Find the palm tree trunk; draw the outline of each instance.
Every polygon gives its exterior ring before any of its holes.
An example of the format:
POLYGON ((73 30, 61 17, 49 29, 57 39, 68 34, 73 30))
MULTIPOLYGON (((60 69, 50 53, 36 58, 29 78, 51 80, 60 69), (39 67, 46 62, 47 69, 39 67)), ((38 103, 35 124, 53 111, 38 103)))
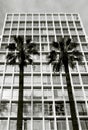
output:
POLYGON ((23 90, 24 76, 24 68, 22 62, 19 66, 19 93, 18 102, 18 106, 17 119, 17 130, 22 130, 22 125, 23 119, 22 121, 23 117, 23 90))
POLYGON ((76 112, 74 99, 72 89, 70 78, 68 65, 68 61, 65 60, 64 66, 65 70, 66 77, 67 87, 68 94, 70 107, 71 116, 72 122, 73 130, 79 130, 78 122, 76 112))

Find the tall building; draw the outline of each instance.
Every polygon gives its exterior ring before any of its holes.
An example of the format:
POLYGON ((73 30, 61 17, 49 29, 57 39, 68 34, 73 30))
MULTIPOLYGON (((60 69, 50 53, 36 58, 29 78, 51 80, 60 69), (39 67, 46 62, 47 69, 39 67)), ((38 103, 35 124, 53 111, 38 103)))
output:
POLYGON ((33 57, 34 61, 34 66, 29 66, 25 67, 24 78, 24 102, 23 125, 23 130, 72 130, 72 126, 70 113, 68 96, 67 92, 65 74, 63 69, 59 74, 59 72, 55 74, 52 70, 52 66, 47 64, 47 56, 50 51, 52 41, 59 41, 62 36, 66 38, 70 37, 75 42, 79 43, 79 49, 83 54, 83 65, 76 63, 76 67, 73 71, 70 67, 70 75, 72 86, 73 93, 75 101, 76 108, 79 126, 80 130, 88 130, 88 40, 80 18, 79 14, 66 14, 62 13, 42 14, 35 14, 27 13, 23 14, 7 14, 5 18, 2 34, 0 48, 0 130, 16 130, 17 112, 18 93, 19 85, 18 86, 19 79, 18 81, 19 70, 17 65, 13 66, 6 64, 6 55, 9 51, 5 49, 8 44, 13 42, 13 35, 22 35, 25 39, 30 36, 37 45, 38 50, 41 55, 33 57))

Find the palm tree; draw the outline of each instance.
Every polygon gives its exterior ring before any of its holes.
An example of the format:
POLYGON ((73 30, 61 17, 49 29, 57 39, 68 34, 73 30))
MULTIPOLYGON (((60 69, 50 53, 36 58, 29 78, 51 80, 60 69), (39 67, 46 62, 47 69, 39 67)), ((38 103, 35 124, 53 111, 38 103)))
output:
POLYGON ((14 36, 14 43, 11 43, 7 46, 8 50, 7 59, 7 63, 13 65, 18 64, 19 68, 19 91, 18 104, 17 119, 17 130, 22 130, 22 126, 23 110, 23 96, 24 80, 24 66, 27 66, 27 64, 31 64, 32 66, 33 62, 32 55, 34 55, 39 54, 36 48, 36 44, 31 42, 31 39, 26 39, 26 43, 24 42, 24 38, 21 36, 14 36))
POLYGON ((52 49, 48 57, 48 63, 52 63, 53 67, 53 71, 55 72, 59 72, 63 65, 65 72, 66 78, 67 88, 69 100, 70 108, 72 122, 73 130, 79 130, 79 129, 76 113, 75 104, 73 95, 71 83, 70 79, 69 70, 69 66, 73 69, 75 66, 75 62, 77 61, 81 63, 82 61, 82 53, 77 50, 77 48, 79 44, 77 43, 71 42, 71 39, 69 38, 67 39, 63 38, 59 41, 61 42, 53 42, 52 45, 52 49))

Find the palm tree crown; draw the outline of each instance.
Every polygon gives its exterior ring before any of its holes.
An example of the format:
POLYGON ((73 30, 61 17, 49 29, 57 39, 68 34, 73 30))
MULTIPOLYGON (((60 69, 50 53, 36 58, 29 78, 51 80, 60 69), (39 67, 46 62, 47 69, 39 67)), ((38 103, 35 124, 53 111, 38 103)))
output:
POLYGON ((76 48, 80 45, 77 43, 71 42, 71 40, 69 37, 66 41, 63 37, 60 42, 53 42, 52 45, 52 49, 48 57, 49 61, 49 63, 53 63, 53 70, 57 72, 59 72, 61 68, 63 65, 64 64, 66 64, 68 58, 68 64, 72 69, 74 68, 76 64, 75 65, 75 61, 81 62, 82 60, 82 53, 76 48))
POLYGON ((17 63, 20 64, 22 63, 24 67, 25 66, 29 63, 30 64, 34 63, 33 62, 32 55, 39 54, 36 48, 36 44, 34 43, 32 43, 31 39, 26 39, 26 43, 24 42, 24 38, 21 36, 14 36, 14 43, 10 43, 7 47, 9 51, 7 55, 7 63, 12 64, 13 65, 17 63))

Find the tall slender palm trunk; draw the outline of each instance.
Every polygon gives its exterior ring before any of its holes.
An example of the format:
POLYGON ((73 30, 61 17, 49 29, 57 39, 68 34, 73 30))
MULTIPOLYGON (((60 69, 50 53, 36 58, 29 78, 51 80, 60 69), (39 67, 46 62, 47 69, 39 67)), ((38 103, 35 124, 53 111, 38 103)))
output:
POLYGON ((23 117, 23 90, 24 76, 24 67, 22 63, 19 65, 19 93, 18 102, 18 106, 17 119, 17 130, 22 130, 22 125, 23 119, 22 121, 23 117))
POLYGON ((68 94, 70 107, 71 116, 72 122, 73 130, 79 130, 78 122, 76 112, 74 99, 72 89, 70 78, 68 64, 68 59, 67 62, 65 58, 65 62, 64 65, 66 77, 67 87, 68 94))

